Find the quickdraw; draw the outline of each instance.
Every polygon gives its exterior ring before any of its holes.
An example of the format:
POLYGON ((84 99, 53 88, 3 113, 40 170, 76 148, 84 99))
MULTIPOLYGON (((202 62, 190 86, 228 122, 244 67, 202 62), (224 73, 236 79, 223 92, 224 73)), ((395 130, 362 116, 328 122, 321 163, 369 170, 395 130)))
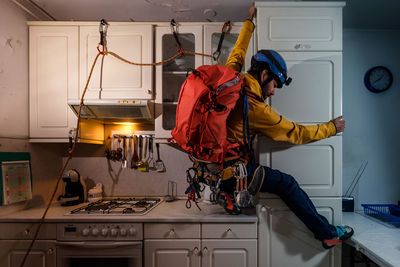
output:
POLYGON ((171 18, 170 25, 171 31, 176 41, 177 45, 177 49, 178 53, 183 55, 184 53, 183 47, 178 37, 178 33, 177 35, 178 29, 178 25, 173 18, 172 20, 171 18))
POLYGON ((196 168, 192 167, 193 168, 189 168, 186 172, 187 177, 187 181, 189 185, 184 193, 188 195, 188 198, 186 204, 186 208, 191 208, 191 202, 192 200, 200 211, 202 209, 199 207, 197 199, 201 198, 200 194, 204 189, 204 185, 202 189, 201 187, 197 176, 197 172, 196 168))
POLYGON ((104 55, 107 51, 107 39, 106 39, 108 27, 109 26, 108 22, 104 19, 103 18, 100 22, 99 26, 100 40, 99 45, 98 43, 97 49, 99 52, 100 53, 104 55), (100 51, 100 46, 102 46, 102 48, 100 51))
POLYGON ((228 22, 225 22, 222 28, 221 33, 221 34, 217 49, 216 50, 213 54, 213 60, 218 62, 219 56, 220 58, 221 50, 222 46, 225 35, 225 34, 230 32, 232 27, 230 21, 226 21, 228 22))

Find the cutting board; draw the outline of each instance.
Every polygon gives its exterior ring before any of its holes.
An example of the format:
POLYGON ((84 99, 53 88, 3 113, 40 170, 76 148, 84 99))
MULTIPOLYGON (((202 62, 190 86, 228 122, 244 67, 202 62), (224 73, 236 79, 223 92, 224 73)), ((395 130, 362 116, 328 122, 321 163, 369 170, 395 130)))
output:
POLYGON ((26 200, 32 199, 32 187, 30 153, 28 152, 0 152, 0 205, 7 205, 26 200))

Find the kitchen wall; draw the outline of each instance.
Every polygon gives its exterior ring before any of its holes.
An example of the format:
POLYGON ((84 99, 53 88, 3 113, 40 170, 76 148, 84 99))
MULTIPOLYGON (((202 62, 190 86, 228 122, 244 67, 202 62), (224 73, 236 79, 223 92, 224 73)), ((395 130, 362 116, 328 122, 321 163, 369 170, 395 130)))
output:
MULTIPOLYGON (((155 171, 143 172, 131 168, 123 169, 120 162, 115 162, 107 160, 104 156, 104 146, 92 145, 78 144, 76 152, 69 165, 70 168, 76 168, 84 179, 88 189, 94 186, 99 182, 103 184, 104 195, 109 196, 162 196, 167 195, 168 181, 172 181, 176 182, 178 195, 183 195, 187 186, 185 173, 187 168, 192 165, 186 154, 166 144, 161 143, 160 146, 160 159, 164 162, 167 172, 159 173, 155 171)), ((153 159, 157 159, 156 152, 153 159)), ((64 162, 68 158, 64 157, 64 162)))
POLYGON ((343 137, 343 192, 345 192, 362 164, 369 162, 353 194, 355 198, 355 207, 361 209, 360 203, 380 204, 395 203, 400 200, 400 183, 398 167, 399 163, 398 156, 400 145, 399 105, 400 95, 399 85, 400 65, 399 66, 400 52, 398 46, 400 39, 400 30, 353 30, 349 29, 344 31, 343 41, 343 114, 347 124, 343 137), (388 91, 378 94, 372 93, 366 89, 363 83, 365 72, 370 68, 377 65, 387 66, 392 72, 394 79, 392 86, 388 91))
POLYGON ((63 145, 55 144, 30 144, 28 141, 28 131, 29 127, 28 118, 28 30, 25 22, 30 19, 23 11, 8 0, 0 0, 0 114, 0 152, 31 152, 31 158, 33 181, 33 200, 12 205, 0 207, 0 214, 6 214, 15 210, 24 208, 34 205, 41 205, 46 202, 51 194, 54 187, 57 175, 61 167, 63 145))

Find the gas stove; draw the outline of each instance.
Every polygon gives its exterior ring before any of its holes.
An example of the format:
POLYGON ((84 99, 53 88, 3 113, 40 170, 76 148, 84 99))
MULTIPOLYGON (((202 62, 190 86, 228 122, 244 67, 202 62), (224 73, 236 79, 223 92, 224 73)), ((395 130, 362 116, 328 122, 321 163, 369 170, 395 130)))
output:
POLYGON ((65 215, 142 215, 146 214, 155 207, 163 201, 159 198, 148 198, 150 197, 142 198, 137 197, 125 198, 105 198, 96 202, 93 202, 73 210, 65 215))

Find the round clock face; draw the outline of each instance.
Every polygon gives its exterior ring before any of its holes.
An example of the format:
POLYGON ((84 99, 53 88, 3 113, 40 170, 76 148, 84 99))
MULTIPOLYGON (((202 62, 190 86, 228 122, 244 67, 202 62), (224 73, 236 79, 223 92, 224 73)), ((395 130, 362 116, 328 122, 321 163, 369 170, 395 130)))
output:
POLYGON ((367 71, 364 78, 364 82, 367 89, 371 91, 371 92, 378 93, 385 91, 390 88, 391 85, 393 81, 393 77, 392 74, 389 69, 383 66, 376 66, 367 71))

